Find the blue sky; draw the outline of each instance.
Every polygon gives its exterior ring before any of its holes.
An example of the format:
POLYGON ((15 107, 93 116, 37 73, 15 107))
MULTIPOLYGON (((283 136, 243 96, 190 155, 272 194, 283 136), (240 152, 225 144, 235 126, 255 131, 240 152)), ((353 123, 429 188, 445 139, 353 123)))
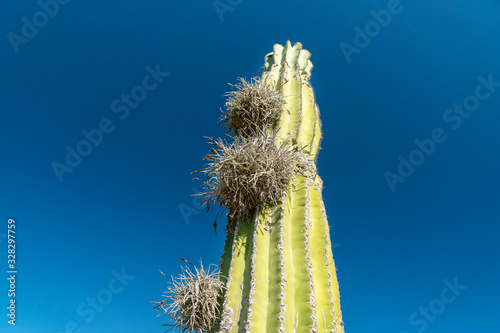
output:
POLYGON ((3 276, 7 277, 7 219, 16 219, 17 270, 16 291, 16 327, 7 324, 8 281, 0 282, 0 332, 32 333, 91 332, 163 332, 167 317, 157 317, 149 301, 159 301, 168 281, 157 270, 174 275, 180 274, 180 257, 206 264, 217 263, 223 248, 223 224, 215 236, 212 225, 216 212, 207 214, 191 196, 201 184, 192 181, 190 172, 204 166, 202 158, 209 150, 204 136, 222 136, 225 130, 217 123, 229 83, 255 75, 275 43, 299 42, 312 53, 312 82, 322 117, 324 137, 317 166, 324 183, 324 199, 329 220, 339 280, 343 315, 347 333, 382 332, 499 332, 500 326, 498 311, 500 268, 499 262, 500 170, 500 47, 498 43, 500 4, 496 1, 323 1, 220 1, 230 8, 218 14, 213 1, 60 1, 34 1, 4 1, 0 3, 0 248, 4 251, 3 276), (66 164, 68 151, 81 149, 85 155, 66 164), (86 132, 97 144, 85 145, 86 132), (125 99, 132 94, 137 97, 137 103, 125 99))

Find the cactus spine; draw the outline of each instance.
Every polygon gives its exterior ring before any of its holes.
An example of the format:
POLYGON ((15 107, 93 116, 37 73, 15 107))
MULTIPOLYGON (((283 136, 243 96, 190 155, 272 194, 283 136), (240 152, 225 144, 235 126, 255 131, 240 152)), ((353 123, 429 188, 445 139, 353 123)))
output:
MULTIPOLYGON (((234 226, 234 232, 227 232, 223 253, 219 264, 220 278, 227 288, 221 298, 222 313, 219 324, 212 332, 279 332, 283 333, 318 332, 344 332, 340 306, 340 298, 329 233, 329 227, 322 198, 322 181, 318 176, 308 177, 296 174, 285 192, 280 205, 259 207, 251 218, 237 220, 234 226)), ((265 56, 265 69, 261 79, 273 89, 282 92, 285 101, 279 122, 269 126, 269 132, 276 135, 277 145, 284 140, 291 140, 292 147, 306 147, 301 151, 315 162, 321 139, 321 124, 313 90, 309 81, 312 67, 309 51, 302 49, 300 42, 293 45, 288 41, 285 46, 275 45, 274 51, 265 56)))

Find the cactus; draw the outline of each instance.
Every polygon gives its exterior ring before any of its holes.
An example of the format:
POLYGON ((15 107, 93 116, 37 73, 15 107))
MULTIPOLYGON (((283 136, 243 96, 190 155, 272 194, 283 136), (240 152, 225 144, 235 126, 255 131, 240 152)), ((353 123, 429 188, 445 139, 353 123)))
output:
MULTIPOLYGON (((322 179, 301 161, 294 166, 299 170, 293 173, 281 193, 279 199, 253 207, 245 207, 243 212, 236 212, 237 208, 228 209, 228 224, 223 252, 219 265, 219 280, 224 283, 219 302, 221 316, 212 332, 230 333, 243 332, 279 332, 283 333, 308 332, 344 332, 340 306, 340 298, 335 266, 332 253, 329 227, 322 198, 322 179)), ((252 136, 260 136, 272 141, 279 147, 301 154, 314 166, 322 137, 319 111, 310 82, 312 65, 309 51, 302 49, 300 42, 293 45, 288 41, 285 46, 274 45, 274 52, 266 54, 264 71, 261 77, 254 83, 254 87, 265 84, 268 91, 278 93, 277 104, 280 110, 276 118, 269 114, 261 119, 268 119, 263 132, 259 127, 245 130, 231 128, 231 112, 222 117, 236 136, 236 142, 252 136)), ((215 160, 227 147, 221 142, 212 141, 217 147, 210 156, 215 160)), ((214 192, 206 192, 205 202, 222 202, 213 196, 224 190, 219 188, 214 192)), ((235 93, 226 105, 234 108, 235 93)), ((219 171, 213 165, 207 179, 219 171)), ((243 80, 239 88, 243 90, 250 85, 243 80)))

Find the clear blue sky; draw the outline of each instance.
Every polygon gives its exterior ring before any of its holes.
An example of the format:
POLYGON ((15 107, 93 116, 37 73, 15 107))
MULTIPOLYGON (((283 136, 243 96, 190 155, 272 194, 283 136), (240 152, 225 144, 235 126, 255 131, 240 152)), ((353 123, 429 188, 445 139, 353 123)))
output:
POLYGON ((312 53, 313 70, 312 81, 322 116, 324 136, 317 166, 325 184, 324 195, 340 283, 341 303, 347 333, 384 332, 464 332, 499 333, 500 213, 500 47, 498 42, 500 7, 498 1, 335 1, 235 1, 220 17, 211 1, 63 1, 57 6, 44 6, 51 15, 43 14, 40 3, 25 0, 0 2, 0 243, 3 272, 0 287, 0 331, 21 333, 98 332, 163 332, 167 317, 157 317, 149 301, 159 301, 168 281, 157 270, 176 275, 180 272, 180 256, 194 262, 217 263, 223 249, 223 222, 215 236, 212 225, 215 213, 206 214, 190 197, 197 185, 190 172, 202 167, 209 148, 203 136, 221 136, 225 131, 217 123, 229 83, 255 75, 275 43, 300 42, 312 53), (17 237, 16 326, 7 325, 6 235, 8 217, 15 217, 17 237), (69 150, 79 150, 87 156, 65 162, 69 150), (86 134, 92 136, 96 145, 85 145, 86 134))

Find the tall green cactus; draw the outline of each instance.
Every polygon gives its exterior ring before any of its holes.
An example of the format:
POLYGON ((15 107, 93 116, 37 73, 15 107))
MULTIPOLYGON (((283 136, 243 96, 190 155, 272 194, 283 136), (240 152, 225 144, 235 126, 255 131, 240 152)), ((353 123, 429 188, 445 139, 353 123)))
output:
MULTIPOLYGON (((332 251, 328 224, 322 197, 322 180, 316 175, 312 177, 296 174, 284 194, 280 205, 258 207, 253 217, 248 219, 240 218, 234 223, 232 232, 227 232, 223 253, 219 265, 220 273, 219 278, 226 286, 220 301, 222 308, 220 322, 211 332, 255 332, 259 333, 344 332, 339 299, 339 291, 332 251)), ((265 56, 265 69, 261 79, 273 89, 281 92, 285 101, 278 123, 269 126, 269 132, 274 134, 278 145, 284 140, 290 140, 293 147, 299 147, 312 161, 316 160, 322 134, 319 111, 310 82, 311 69, 310 54, 299 42, 293 45, 288 41, 285 46, 275 45, 274 51, 265 56)))

